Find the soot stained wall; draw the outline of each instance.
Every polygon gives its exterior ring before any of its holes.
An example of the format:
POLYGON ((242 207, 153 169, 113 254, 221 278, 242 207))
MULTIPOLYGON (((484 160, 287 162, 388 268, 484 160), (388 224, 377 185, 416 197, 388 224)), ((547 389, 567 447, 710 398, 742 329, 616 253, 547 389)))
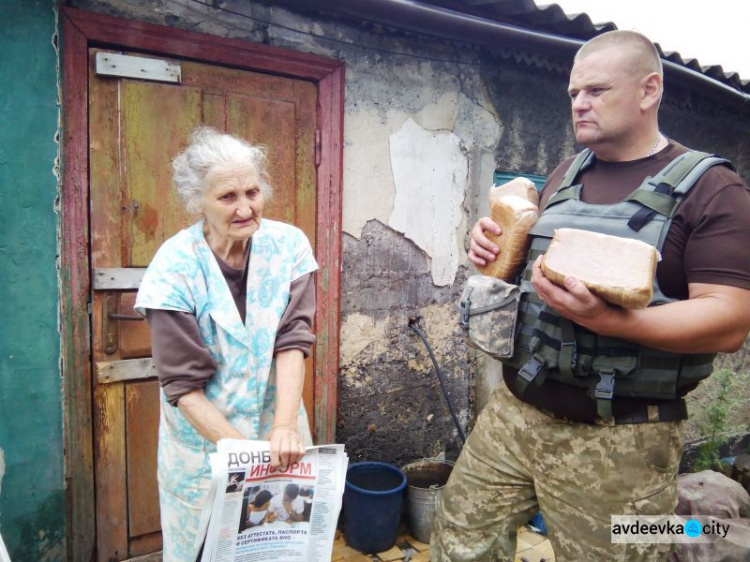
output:
MULTIPOLYGON (((344 172, 342 322, 338 441, 346 442, 354 459, 406 460, 450 450, 456 442, 450 417, 445 409, 432 365, 417 336, 408 327, 408 316, 419 315, 449 383, 463 425, 472 425, 474 386, 480 373, 476 356, 469 352, 457 330, 455 304, 464 278, 472 271, 465 258, 466 236, 477 217, 487 213, 486 201, 492 170, 545 175, 577 150, 572 133, 567 88, 570 63, 519 51, 503 52, 392 31, 379 26, 301 12, 269 3, 233 0, 217 3, 215 8, 186 0, 68 0, 74 6, 138 20, 309 52, 346 60, 344 172), (388 140, 409 117, 430 132, 449 131, 460 138, 469 164, 469 183, 463 206, 464 224, 459 227, 460 264, 453 284, 439 288, 430 275, 431 258, 396 230, 387 227, 395 202, 395 187, 388 140)), ((688 93, 669 92, 662 111, 663 132, 689 145, 721 152, 734 160, 741 172, 748 173, 747 122, 688 93)))
MULTIPOLYGON (((345 291, 342 296, 342 339, 350 343, 342 350, 339 417, 337 439, 346 444, 355 460, 380 460, 400 464, 445 453, 448 458, 455 458, 458 452, 457 433, 439 385, 438 378, 425 346, 409 325, 409 319, 418 319, 418 326, 426 335, 445 379, 450 398, 465 430, 470 403, 468 351, 459 335, 454 308, 463 279, 459 279, 454 286, 436 289, 431 286, 429 260, 415 245, 377 221, 369 221, 365 227, 359 240, 345 234, 344 249, 347 256, 343 270, 345 291)), ((465 276, 465 270, 460 269, 459 277, 465 276)))

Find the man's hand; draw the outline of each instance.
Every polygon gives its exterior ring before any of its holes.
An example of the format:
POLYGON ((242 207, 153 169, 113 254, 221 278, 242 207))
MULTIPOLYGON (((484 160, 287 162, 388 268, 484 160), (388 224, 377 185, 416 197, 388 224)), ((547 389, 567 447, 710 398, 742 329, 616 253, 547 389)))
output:
POLYGON ((694 283, 688 285, 689 299, 641 309, 626 309, 610 305, 592 293, 577 279, 570 277, 566 278, 564 287, 557 286, 543 275, 540 258, 534 263, 531 281, 541 299, 557 313, 587 328, 596 334, 620 338, 672 353, 732 353, 742 347, 750 330, 750 290, 730 286, 694 283))
POLYGON ((484 266, 495 260, 500 251, 499 247, 486 236, 484 232, 490 232, 498 237, 502 231, 500 227, 488 217, 481 217, 470 232, 470 248, 468 254, 469 260, 477 266, 484 266))
POLYGON ((276 426, 272 428, 269 438, 271 457, 271 466, 285 468, 291 464, 299 461, 305 455, 305 445, 303 439, 296 430, 283 426, 276 426))
POLYGON ((566 277, 564 287, 555 284, 545 277, 541 267, 542 255, 534 262, 531 281, 540 297, 549 307, 562 316, 571 320, 596 332, 599 324, 609 315, 616 311, 607 302, 590 292, 583 283, 572 277, 566 277))

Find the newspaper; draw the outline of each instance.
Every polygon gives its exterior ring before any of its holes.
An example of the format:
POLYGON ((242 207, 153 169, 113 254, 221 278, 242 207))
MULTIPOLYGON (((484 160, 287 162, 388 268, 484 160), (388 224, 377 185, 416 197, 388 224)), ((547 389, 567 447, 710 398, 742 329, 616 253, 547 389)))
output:
POLYGON ((331 559, 334 537, 343 496, 348 459, 343 446, 339 444, 309 447, 304 457, 283 470, 270 468, 270 442, 229 439, 223 439, 217 443, 217 453, 211 454, 212 482, 206 507, 202 515, 198 538, 199 543, 203 541, 203 549, 196 559, 202 562, 326 562, 331 559))

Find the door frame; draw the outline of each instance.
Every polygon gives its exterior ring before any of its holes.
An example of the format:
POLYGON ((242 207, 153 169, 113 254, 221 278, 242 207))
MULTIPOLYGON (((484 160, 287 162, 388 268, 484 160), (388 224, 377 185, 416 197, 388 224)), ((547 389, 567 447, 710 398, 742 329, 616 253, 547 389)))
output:
POLYGON ((60 268, 60 304, 61 364, 63 383, 68 556, 72 560, 94 560, 96 545, 90 320, 88 310, 91 285, 91 266, 89 257, 88 80, 88 51, 90 47, 122 48, 167 57, 184 58, 246 70, 280 75, 314 82, 318 89, 318 128, 320 132, 319 165, 317 169, 317 226, 315 253, 320 269, 317 274, 316 357, 314 380, 316 443, 335 442, 340 314, 342 177, 343 172, 344 61, 281 48, 96 14, 63 6, 60 10, 62 38, 62 148, 63 162, 61 196, 60 268))

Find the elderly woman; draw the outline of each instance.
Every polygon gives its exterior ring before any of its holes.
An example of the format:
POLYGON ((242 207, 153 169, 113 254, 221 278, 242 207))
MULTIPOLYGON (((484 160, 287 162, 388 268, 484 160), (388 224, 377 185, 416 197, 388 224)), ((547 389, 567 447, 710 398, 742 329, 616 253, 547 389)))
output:
POLYGON ((195 545, 198 522, 210 484, 209 454, 221 437, 270 440, 272 466, 285 466, 300 459, 311 439, 301 395, 304 377, 304 360, 314 341, 311 328, 315 306, 312 274, 317 268, 307 237, 296 227, 262 218, 264 206, 271 194, 265 151, 238 138, 203 127, 193 133, 190 144, 174 161, 174 184, 188 211, 200 214, 203 219, 164 242, 147 269, 137 297, 135 309, 147 317, 151 329, 153 355, 162 388, 158 460, 158 476, 165 561, 192 561, 199 545, 195 545))

